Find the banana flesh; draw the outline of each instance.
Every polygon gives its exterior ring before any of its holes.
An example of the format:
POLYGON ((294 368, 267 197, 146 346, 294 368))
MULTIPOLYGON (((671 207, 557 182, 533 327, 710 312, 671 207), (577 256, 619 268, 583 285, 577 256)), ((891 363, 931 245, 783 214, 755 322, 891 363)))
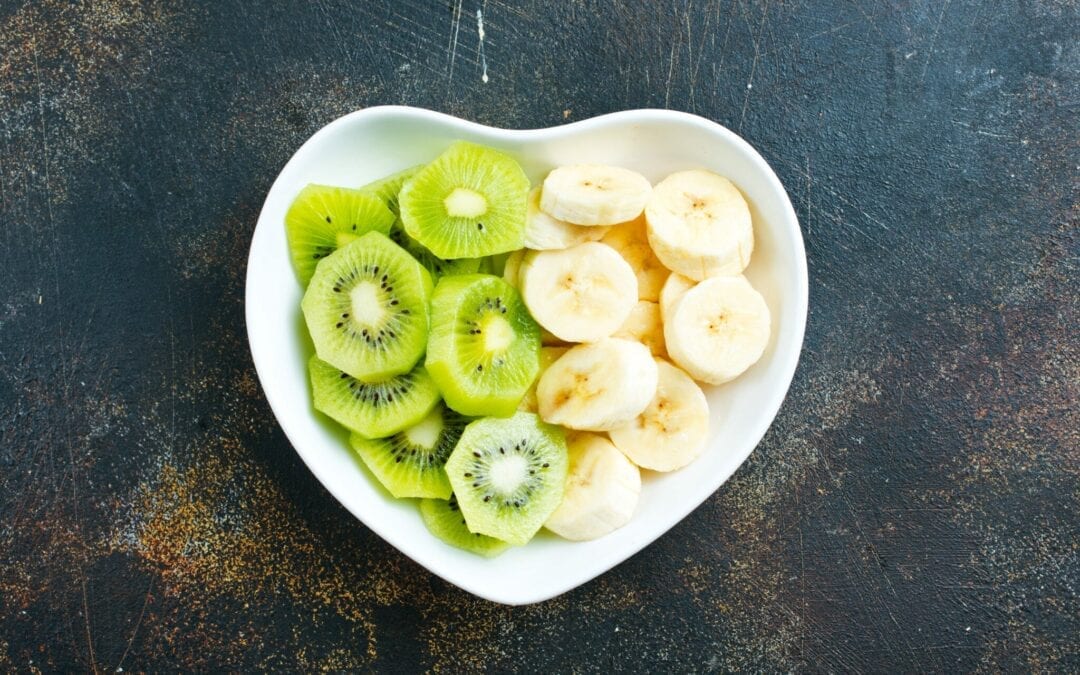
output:
POLYGON ((676 470, 690 463, 701 454, 707 444, 710 416, 708 403, 702 390, 689 375, 666 361, 658 359, 658 384, 655 396, 644 411, 628 424, 609 431, 609 436, 616 447, 639 467, 664 472, 676 470))
POLYGON ((649 242, 658 259, 670 269, 698 281, 715 276, 740 274, 748 264, 754 247, 754 237, 749 207, 741 192, 726 178, 706 170, 690 170, 671 174, 654 188, 645 210, 649 242))
POLYGON ((572 429, 601 431, 619 427, 633 420, 646 408, 656 392, 658 368, 648 348, 639 343, 619 338, 607 338, 594 343, 577 345, 566 352, 547 369, 540 378, 536 391, 539 414, 544 421, 572 429))
POLYGON ((769 342, 771 327, 770 311, 763 298, 742 275, 730 277, 713 277, 694 286, 673 303, 664 325, 665 341, 671 360, 697 380, 711 384, 722 384, 736 378, 759 360, 769 342))
POLYGON ((597 164, 579 164, 560 167, 550 172, 544 181, 540 199, 540 208, 546 213, 559 220, 583 226, 612 225, 636 219, 642 212, 649 198, 652 188, 647 179, 637 173, 623 168, 597 164))
POLYGON ((591 342, 610 336, 625 322, 637 300, 637 279, 629 265, 613 248, 598 242, 587 242, 564 250, 552 251, 530 251, 525 256, 519 272, 519 286, 526 305, 539 324, 557 338, 566 342, 591 342))
POLYGON ((524 245, 527 249, 538 250, 558 250, 565 249, 580 243, 601 240, 607 233, 610 228, 601 226, 591 227, 572 224, 550 216, 540 208, 540 194, 541 190, 538 186, 530 192, 528 198, 524 245))
POLYGON ((561 537, 578 541, 597 539, 625 525, 631 518, 636 508, 641 488, 640 470, 606 438, 598 434, 582 433, 568 439, 569 469, 563 501, 545 523, 545 527, 561 537))

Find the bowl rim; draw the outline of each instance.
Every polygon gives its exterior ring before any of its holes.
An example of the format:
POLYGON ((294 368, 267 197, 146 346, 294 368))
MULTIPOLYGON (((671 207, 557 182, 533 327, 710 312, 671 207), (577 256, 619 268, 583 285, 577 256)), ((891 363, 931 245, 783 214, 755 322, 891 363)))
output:
POLYGON ((808 266, 801 227, 787 191, 771 166, 752 145, 736 133, 712 120, 687 112, 650 108, 626 110, 604 114, 557 126, 525 129, 507 129, 490 126, 424 108, 396 105, 386 105, 363 108, 336 118, 312 134, 291 156, 268 189, 253 231, 245 275, 245 332, 259 384, 277 422, 293 449, 324 488, 358 520, 401 553, 442 579, 474 595, 500 604, 525 605, 553 598, 588 582, 640 552, 695 510, 726 483, 759 444, 774 421, 790 389, 805 342, 805 333, 809 304, 808 266), (497 593, 487 588, 451 576, 426 557, 399 548, 384 523, 370 521, 337 495, 323 475, 329 471, 320 465, 314 453, 305 450, 284 415, 285 403, 276 390, 265 386, 263 373, 273 368, 273 359, 268 347, 252 331, 257 281, 254 272, 259 266, 255 258, 259 227, 267 216, 269 202, 292 173, 289 169, 303 161, 308 149, 339 128, 366 118, 398 118, 402 116, 518 141, 542 135, 547 139, 579 134, 592 128, 616 124, 655 122, 677 122, 694 126, 722 138, 750 160, 761 172, 773 193, 779 197, 783 216, 782 228, 794 248, 796 268, 788 271, 795 283, 794 314, 788 319, 792 325, 792 342, 799 347, 776 354, 782 376, 771 389, 762 407, 766 414, 746 438, 753 439, 731 473, 697 499, 680 501, 667 519, 667 524, 628 554, 616 556, 600 570, 583 579, 573 578, 538 591, 523 589, 513 594, 497 593))

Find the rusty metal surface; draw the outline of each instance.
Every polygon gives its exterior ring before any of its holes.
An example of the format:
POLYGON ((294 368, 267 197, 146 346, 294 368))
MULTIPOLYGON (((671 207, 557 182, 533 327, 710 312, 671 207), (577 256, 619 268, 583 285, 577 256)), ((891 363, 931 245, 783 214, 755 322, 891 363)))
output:
POLYGON ((1080 418, 1080 248, 1078 244, 1080 11, 1075 1, 891 0, 884 2, 443 2, 399 1, 285 3, 0 1, 0 670, 438 670, 676 671, 741 670, 972 671, 1080 669, 1080 418), (705 115, 741 133, 762 151, 788 187, 802 222, 810 262, 811 310, 805 351, 791 394, 764 442, 728 484, 654 545, 590 584, 540 606, 505 608, 472 597, 427 574, 350 517, 307 472, 276 425, 253 374, 242 321, 245 255, 261 201, 281 165, 314 130, 349 110, 384 103, 419 105, 499 126, 544 127, 630 107, 671 107, 705 115), (483 10, 488 81, 483 83, 476 10, 483 10))

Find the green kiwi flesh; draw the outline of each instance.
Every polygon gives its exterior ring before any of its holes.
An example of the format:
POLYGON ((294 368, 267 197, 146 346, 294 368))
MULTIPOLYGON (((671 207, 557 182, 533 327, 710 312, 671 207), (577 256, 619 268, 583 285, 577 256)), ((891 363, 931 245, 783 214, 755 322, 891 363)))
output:
POLYGON ((382 200, 385 206, 397 217, 400 212, 398 202, 398 197, 400 190, 404 183, 423 167, 423 165, 417 165, 367 184, 359 188, 360 191, 371 194, 382 200))
POLYGON ((510 156, 491 148, 459 141, 405 182, 399 195, 401 218, 407 233, 438 257, 443 259, 476 258, 515 250, 523 247, 527 195, 530 183, 518 163, 510 156))
POLYGON ((309 184, 299 192, 285 215, 286 233, 295 270, 302 285, 307 285, 319 263, 337 249, 370 231, 388 234, 396 217, 386 206, 383 200, 360 190, 314 184, 309 184))
POLYGON ((330 254, 318 266, 300 304, 319 359, 362 381, 381 380, 410 371, 425 352, 428 329, 428 303, 432 287, 431 275, 405 251, 380 232, 370 232, 330 254))
POLYGON ((420 511, 423 521, 431 533, 444 542, 461 549, 486 557, 494 557, 505 551, 510 546, 505 542, 485 535, 469 532, 455 495, 451 494, 449 500, 435 499, 425 499, 420 502, 420 511))
POLYGON ((483 258, 465 258, 454 260, 442 260, 406 233, 399 216, 400 212, 398 198, 401 186, 424 166, 417 165, 368 184, 359 189, 380 198, 396 218, 390 230, 389 238, 406 250, 431 273, 434 279, 446 275, 474 273, 481 269, 483 258))
POLYGON ((452 491, 443 465, 452 452, 469 420, 442 405, 437 405, 418 423, 387 438, 369 439, 354 433, 350 438, 350 444, 364 463, 380 482, 395 498, 411 497, 448 499, 452 491))
POLYGON ((465 415, 506 417, 513 414, 538 373, 541 341, 539 327, 529 314, 517 290, 497 276, 475 274, 445 277, 439 281, 432 295, 431 322, 425 365, 450 407, 465 415))
POLYGON ((313 355, 309 362, 309 372, 312 385, 314 407, 349 429, 369 438, 382 438, 396 433, 419 422, 429 413, 440 400, 440 394, 434 382, 422 365, 418 364, 410 371, 381 381, 367 382, 361 381, 321 360, 313 355))
POLYGON ((469 531, 489 536, 516 545, 523 545, 530 540, 560 503, 563 497, 568 468, 568 452, 562 428, 543 423, 536 414, 520 412, 509 418, 486 418, 474 421, 467 426, 445 467, 469 531))

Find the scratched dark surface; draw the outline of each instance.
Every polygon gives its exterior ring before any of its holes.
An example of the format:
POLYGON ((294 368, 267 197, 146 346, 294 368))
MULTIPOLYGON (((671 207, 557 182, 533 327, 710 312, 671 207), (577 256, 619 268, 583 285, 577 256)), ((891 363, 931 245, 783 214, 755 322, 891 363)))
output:
POLYGON ((1080 6, 1073 0, 606 2, 354 2, 271 3, 0 0, 0 671, 332 669, 336 670, 753 671, 1077 671, 1080 667, 1080 405, 1080 207, 1080 6), (511 609, 476 599, 431 576, 360 525, 324 491, 291 450, 263 398, 247 350, 243 318, 245 255, 261 202, 282 164, 314 130, 349 110, 388 103, 430 107, 491 125, 538 128, 626 108, 669 107, 701 114, 740 132, 761 150, 788 187, 801 220, 810 264, 811 310, 802 363, 778 420, 746 465, 704 505, 648 549, 582 588, 540 605, 511 609), (476 10, 483 9, 488 83, 481 79, 476 10))

